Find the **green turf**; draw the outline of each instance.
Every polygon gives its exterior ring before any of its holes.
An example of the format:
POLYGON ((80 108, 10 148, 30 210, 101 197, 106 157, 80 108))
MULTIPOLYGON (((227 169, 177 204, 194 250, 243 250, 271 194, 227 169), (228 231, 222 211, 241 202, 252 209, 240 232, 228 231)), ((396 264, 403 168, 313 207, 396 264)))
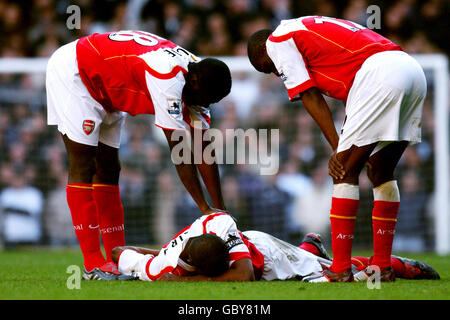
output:
MULTIPOLYGON (((222 283, 200 282, 194 283, 123 281, 81 281, 79 289, 68 289, 67 284, 70 274, 66 273, 67 268, 71 265, 81 266, 82 257, 77 250, 26 250, 7 251, 0 252, 0 300, 6 300, 38 299, 51 300, 66 299, 70 300, 81 299, 86 300, 99 299, 103 300, 116 299, 125 300, 129 299, 172 300, 308 300, 312 299, 325 300, 331 299, 370 300, 376 299, 427 300, 450 300, 450 256, 439 256, 431 254, 404 255, 429 263, 441 274, 441 281, 416 281, 399 279, 394 283, 381 283, 381 289, 368 289, 366 283, 353 283, 309 284, 296 281, 282 281, 243 283, 232 282, 228 283, 222 283)), ((69 285, 77 283, 69 280, 69 285)))

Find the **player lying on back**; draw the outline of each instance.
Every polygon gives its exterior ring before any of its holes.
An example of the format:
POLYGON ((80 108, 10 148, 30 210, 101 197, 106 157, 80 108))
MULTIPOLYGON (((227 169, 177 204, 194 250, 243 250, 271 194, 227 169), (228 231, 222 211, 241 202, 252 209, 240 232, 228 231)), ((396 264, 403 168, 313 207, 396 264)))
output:
MULTIPOLYGON (((149 281, 241 281, 302 279, 308 282, 323 282, 323 277, 320 272, 331 266, 332 262, 322 243, 319 234, 309 234, 304 237, 302 244, 298 247, 263 232, 255 231, 240 232, 234 220, 230 215, 220 212, 198 218, 194 223, 182 230, 168 243, 160 250, 127 246, 114 248, 112 252, 113 259, 118 263, 119 271, 126 275, 134 275, 141 280, 149 281)), ((439 279, 438 273, 430 266, 425 263, 392 255, 391 262, 396 277, 408 279, 439 279)), ((352 269, 355 281, 362 281, 368 278, 365 270, 370 264, 370 258, 362 257, 352 257, 352 269)))

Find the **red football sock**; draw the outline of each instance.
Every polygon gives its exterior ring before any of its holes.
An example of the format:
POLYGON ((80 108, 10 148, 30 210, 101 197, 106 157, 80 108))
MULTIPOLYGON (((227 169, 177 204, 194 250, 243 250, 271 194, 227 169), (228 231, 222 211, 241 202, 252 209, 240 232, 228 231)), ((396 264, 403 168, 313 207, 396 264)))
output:
POLYGON ((102 266, 106 261, 101 251, 99 229, 96 208, 92 195, 92 191, 93 189, 91 184, 75 183, 77 184, 68 184, 66 188, 67 201, 71 214, 74 227, 75 233, 80 245, 84 260, 84 265, 87 271, 90 271, 94 268, 102 266))
POLYGON ((408 271, 405 267, 405 265, 398 259, 394 257, 391 257, 390 262, 391 260, 391 265, 394 271, 396 277, 401 278, 413 278, 408 274, 407 270, 408 271))
POLYGON ((378 266, 382 270, 391 266, 391 260, 392 246, 399 207, 400 202, 392 201, 382 201, 378 200, 374 202, 374 206, 372 214, 373 240, 374 254, 371 263, 378 266))
POLYGON ((299 248, 309 252, 319 257, 320 253, 316 246, 312 245, 314 244, 303 242, 299 247, 299 248))
POLYGON ((336 273, 340 273, 351 268, 351 256, 352 244, 354 233, 354 228, 359 204, 359 200, 354 199, 340 198, 332 197, 332 204, 330 214, 332 241, 333 261, 330 270, 336 273))
POLYGON ((123 208, 120 197, 119 185, 93 184, 93 196, 96 204, 100 227, 100 230, 107 259, 108 262, 112 261, 111 254, 112 249, 117 246, 125 246, 124 219, 124 215, 123 208))

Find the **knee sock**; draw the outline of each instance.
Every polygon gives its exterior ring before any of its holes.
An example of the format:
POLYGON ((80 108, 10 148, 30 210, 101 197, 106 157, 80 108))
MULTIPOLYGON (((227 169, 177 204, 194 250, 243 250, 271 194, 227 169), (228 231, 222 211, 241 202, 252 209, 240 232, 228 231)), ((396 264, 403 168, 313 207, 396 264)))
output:
POLYGON ((101 251, 100 240, 99 227, 95 203, 93 199, 92 192, 93 189, 91 184, 74 183, 76 184, 67 184, 66 189, 67 201, 71 214, 75 232, 77 238, 84 258, 84 265, 87 271, 90 271, 94 268, 102 266, 106 261, 101 251))
POLYGON ((374 203, 372 215, 373 237, 373 242, 374 254, 371 263, 383 269, 391 266, 391 259, 392 245, 394 237, 395 229, 400 202, 400 197, 398 187, 396 182, 395 180, 389 181, 373 189, 374 197, 374 203))
POLYGON ((96 206, 99 219, 100 230, 107 260, 108 262, 112 262, 111 253, 112 249, 117 246, 125 246, 124 219, 124 215, 123 208, 120 197, 119 185, 93 184, 93 196, 96 206))
POLYGON ((309 252, 317 256, 320 256, 320 253, 318 249, 312 244, 304 242, 299 247, 299 248, 309 252))
POLYGON ((334 186, 330 216, 332 241, 333 261, 330 270, 336 273, 340 273, 351 268, 351 258, 352 244, 354 233, 354 229, 359 203, 359 186, 344 183, 342 184, 335 184, 334 186))

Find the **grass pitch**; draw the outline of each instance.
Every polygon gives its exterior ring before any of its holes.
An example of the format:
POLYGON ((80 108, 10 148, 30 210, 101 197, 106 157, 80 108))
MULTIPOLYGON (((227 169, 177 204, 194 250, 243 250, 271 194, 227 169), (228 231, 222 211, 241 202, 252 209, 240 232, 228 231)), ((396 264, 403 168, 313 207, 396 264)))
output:
MULTIPOLYGON (((82 257, 79 251, 74 249, 57 250, 53 249, 20 249, 0 252, 0 300, 189 300, 351 300, 450 300, 450 256, 439 256, 432 254, 405 254, 404 256, 427 262, 439 272, 441 279, 436 281, 422 280, 418 281, 398 279, 393 283, 381 283, 381 289, 369 289, 366 283, 339 283, 309 284, 296 281, 282 281, 241 283, 237 282, 222 283, 200 282, 195 283, 123 281, 77 281, 77 265, 81 271, 82 257)), ((367 252, 354 252, 360 255, 368 255, 367 252)))

